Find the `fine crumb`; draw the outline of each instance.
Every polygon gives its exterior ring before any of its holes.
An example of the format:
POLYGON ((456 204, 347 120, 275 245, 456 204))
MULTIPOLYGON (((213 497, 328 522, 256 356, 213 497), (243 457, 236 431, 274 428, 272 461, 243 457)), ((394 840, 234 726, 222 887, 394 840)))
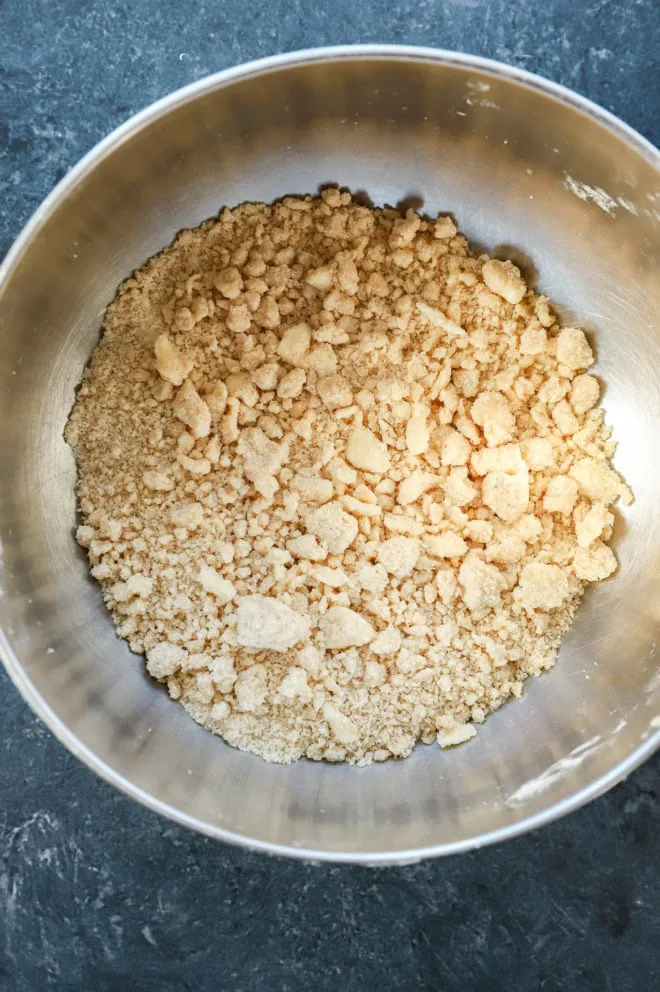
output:
POLYGON ((305 757, 362 764, 407 756, 418 741, 446 748, 469 741, 488 713, 522 692, 523 681, 550 668, 586 585, 614 573, 612 503, 633 497, 608 461, 614 446, 603 420, 591 346, 581 328, 559 326, 548 300, 531 291, 514 263, 474 255, 450 216, 431 218, 356 205, 348 193, 332 188, 315 197, 289 197, 273 205, 246 203, 186 232, 125 282, 105 315, 103 334, 80 386, 65 436, 76 452, 81 525, 76 532, 121 636, 196 720, 235 746, 281 763, 305 757))

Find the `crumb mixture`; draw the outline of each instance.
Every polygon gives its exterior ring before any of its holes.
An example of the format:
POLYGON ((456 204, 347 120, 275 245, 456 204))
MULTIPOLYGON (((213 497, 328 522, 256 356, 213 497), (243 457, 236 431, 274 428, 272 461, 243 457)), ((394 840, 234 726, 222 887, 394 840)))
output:
POLYGON ((65 436, 77 453, 82 524, 77 532, 120 634, 196 720, 237 747, 277 762, 308 758, 361 763, 406 756, 418 740, 448 746, 468 740, 488 713, 522 691, 524 679, 550 668, 585 586, 615 572, 611 504, 632 495, 608 462, 615 449, 603 420, 590 345, 581 329, 559 326, 547 299, 529 290, 514 263, 473 255, 449 216, 432 219, 354 204, 349 194, 332 187, 317 198, 286 198, 276 205, 244 204, 188 231, 123 284, 105 316, 103 335, 84 376, 65 436))

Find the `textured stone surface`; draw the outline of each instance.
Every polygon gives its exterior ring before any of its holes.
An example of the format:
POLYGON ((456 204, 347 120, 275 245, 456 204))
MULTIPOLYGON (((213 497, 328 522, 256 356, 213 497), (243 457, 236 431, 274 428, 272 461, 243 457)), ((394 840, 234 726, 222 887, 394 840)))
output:
MULTIPOLYGON (((103 784, 66 752, 34 718, 2 674, 3 730, 0 741, 0 992, 179 992, 186 989, 216 992, 391 989, 406 992, 537 992, 623 992, 658 986, 658 842, 657 759, 587 808, 537 833, 495 848, 413 867, 378 870, 314 866, 271 860, 223 846, 165 822, 103 784)), ((569 85, 613 111, 657 143, 660 138, 655 0, 549 0, 545 4, 526 0, 269 0, 197 0, 0 0, 0 256, 49 189, 97 140, 135 111, 183 84, 242 60, 313 45, 367 41, 425 44, 460 49, 504 60, 569 85)))

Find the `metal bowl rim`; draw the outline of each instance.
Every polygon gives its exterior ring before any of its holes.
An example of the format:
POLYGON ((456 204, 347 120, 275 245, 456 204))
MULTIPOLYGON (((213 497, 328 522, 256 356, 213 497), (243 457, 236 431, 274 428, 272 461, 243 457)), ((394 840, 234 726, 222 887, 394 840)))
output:
MULTIPOLYGON (((609 130, 660 171, 660 152, 652 143, 612 113, 566 87, 529 72, 492 59, 448 50, 407 45, 365 44, 312 48, 261 58, 208 75, 165 96, 129 118, 99 142, 70 169, 30 217, 0 265, 0 294, 26 249, 71 190, 107 156, 146 125, 198 97, 232 83, 270 71, 319 62, 358 59, 381 59, 425 61, 483 72, 525 86, 581 112, 609 130)), ((7 634, 0 626, 0 657, 13 683, 31 709, 66 748, 103 779, 148 808, 188 828, 227 843, 253 851, 311 861, 373 865, 398 865, 414 863, 426 858, 455 854, 510 839, 539 828, 581 807, 624 779, 660 747, 660 731, 643 740, 625 759, 573 795, 511 825, 478 834, 454 842, 396 851, 353 852, 337 850, 315 850, 257 840, 200 820, 155 798, 121 775, 85 746, 52 710, 33 685, 10 644, 7 634)))

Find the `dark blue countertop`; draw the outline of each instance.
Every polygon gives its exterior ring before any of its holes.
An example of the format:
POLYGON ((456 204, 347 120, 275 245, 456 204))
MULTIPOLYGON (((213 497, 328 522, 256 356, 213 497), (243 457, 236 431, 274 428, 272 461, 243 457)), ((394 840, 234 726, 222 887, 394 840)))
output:
MULTIPOLYGON (((120 795, 81 765, 35 719, 2 673, 0 865, 0 992, 182 992, 276 992, 400 990, 404 992, 636 992, 659 987, 658 918, 658 760, 650 761, 622 784, 586 808, 538 832, 501 846, 415 866, 385 869, 316 866, 264 858, 226 847, 172 825, 120 795)), ((433 45, 494 57, 566 84, 613 111, 652 140, 660 141, 660 105, 656 3, 652 0, 396 0, 268 0, 0 0, 0 256, 50 188, 94 143, 129 115, 185 83, 249 58, 315 45, 368 41, 433 45)))

